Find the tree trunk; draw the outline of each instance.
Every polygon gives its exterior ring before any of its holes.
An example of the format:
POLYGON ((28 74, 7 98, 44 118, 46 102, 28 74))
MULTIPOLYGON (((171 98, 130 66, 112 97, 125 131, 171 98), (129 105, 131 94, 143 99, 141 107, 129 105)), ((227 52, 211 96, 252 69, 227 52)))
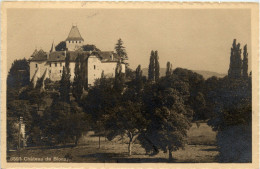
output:
POLYGON ((132 154, 132 139, 130 139, 128 146, 128 155, 131 156, 132 154))
POLYGON ((99 150, 101 146, 100 145, 100 135, 99 138, 99 150))
POLYGON ((79 136, 76 136, 75 141, 75 146, 79 145, 78 144, 79 136))
POLYGON ((169 150, 169 161, 172 161, 173 159, 172 152, 173 151, 169 150))

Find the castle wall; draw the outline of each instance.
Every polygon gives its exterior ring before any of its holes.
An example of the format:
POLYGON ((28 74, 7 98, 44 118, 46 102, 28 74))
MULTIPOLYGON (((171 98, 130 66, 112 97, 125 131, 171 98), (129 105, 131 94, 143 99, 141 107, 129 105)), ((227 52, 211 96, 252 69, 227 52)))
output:
MULTIPOLYGON (((65 67, 65 63, 64 61, 62 62, 52 62, 47 64, 48 68, 48 72, 50 79, 50 80, 54 81, 58 81, 61 80, 62 75, 63 71, 63 67, 65 67)), ((76 62, 70 62, 69 66, 70 70, 70 74, 71 74, 70 80, 73 81, 74 79, 75 63, 76 62)))
POLYGON ((35 78, 34 78, 37 82, 37 78, 38 80, 44 73, 46 69, 45 61, 31 61, 30 64, 30 79, 31 81, 35 74, 35 78))
POLYGON ((65 62, 50 62, 47 64, 48 70, 48 74, 50 78, 50 80, 55 81, 59 81, 61 78, 63 70, 64 65, 65 67, 65 62))
POLYGON ((102 64, 101 61, 95 56, 90 56, 88 59, 88 85, 94 85, 95 80, 99 78, 101 78, 102 70, 102 66, 101 68, 102 64))
MULTIPOLYGON (((104 71, 104 75, 108 77, 115 77, 115 71, 117 66, 117 62, 102 62, 102 70, 104 71)), ((122 63, 121 65, 122 67, 122 73, 125 73, 125 64, 122 63)))
POLYGON ((102 70, 104 71, 104 75, 107 77, 115 77, 115 72, 117 64, 117 62, 102 62, 102 70))
MULTIPOLYGON (((31 61, 30 64, 30 77, 31 81, 32 79, 35 74, 34 82, 36 85, 36 81, 43 76, 43 75, 46 69, 46 74, 45 78, 49 78, 53 81, 57 81, 61 80, 63 69, 65 65, 65 61, 55 62, 37 61, 31 61)), ((85 66, 86 66, 86 71, 85 69, 86 76, 88 80, 88 85, 94 85, 95 80, 99 78, 101 78, 102 71, 104 71, 104 75, 107 77, 115 77, 115 72, 117 64, 117 62, 101 62, 100 59, 95 56, 90 56, 85 66)), ((75 71, 75 62, 70 62, 69 67, 71 76, 70 79, 72 83, 74 81, 75 71)), ((125 73, 125 64, 122 64, 122 72, 125 73)))

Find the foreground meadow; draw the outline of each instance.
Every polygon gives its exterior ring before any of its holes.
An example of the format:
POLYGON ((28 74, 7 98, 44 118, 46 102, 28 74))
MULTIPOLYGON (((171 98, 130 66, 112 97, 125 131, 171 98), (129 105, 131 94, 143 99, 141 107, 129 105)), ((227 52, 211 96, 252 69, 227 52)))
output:
MULTIPOLYGON (((102 137, 101 136, 100 147, 99 149, 99 138, 95 136, 93 132, 89 132, 81 138, 78 146, 68 145, 64 146, 46 147, 28 147, 20 151, 11 151, 7 153, 7 158, 8 162, 35 162, 43 160, 43 162, 80 162, 97 163, 101 162, 114 163, 122 163, 127 162, 136 163, 140 162, 144 163, 155 162, 168 162, 168 154, 161 152, 154 156, 150 156, 145 154, 145 150, 136 142, 133 147, 133 152, 132 156, 127 156, 127 140, 114 139, 113 141, 109 141, 102 137)), ((200 123, 199 128, 194 122, 188 133, 188 143, 183 150, 181 149, 173 153, 174 162, 180 163, 184 162, 195 163, 217 162, 216 156, 218 155, 217 148, 215 144, 216 134, 206 123, 200 123)))

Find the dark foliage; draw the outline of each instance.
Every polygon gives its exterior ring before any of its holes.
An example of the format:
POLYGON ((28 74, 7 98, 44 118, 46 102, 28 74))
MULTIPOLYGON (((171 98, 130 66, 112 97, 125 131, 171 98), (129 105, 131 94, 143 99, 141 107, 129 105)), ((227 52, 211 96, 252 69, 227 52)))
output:
POLYGON ((102 50, 98 49, 95 45, 86 44, 88 45, 83 45, 82 47, 84 52, 85 51, 96 51, 97 52, 102 50))
POLYGON ((153 81, 155 81, 155 54, 153 50, 151 52, 149 65, 148 72, 148 80, 153 81))
POLYGON ((69 60, 70 55, 69 54, 66 56, 65 65, 63 68, 62 76, 60 82, 60 86, 59 91, 60 95, 60 99, 62 102, 66 102, 69 103, 70 101, 70 88, 71 84, 70 79, 71 74, 70 76, 69 60))
POLYGON ((61 41, 55 48, 56 51, 65 51, 67 49, 66 46, 66 42, 65 41, 61 41))
POLYGON ((29 62, 24 58, 25 59, 17 60, 16 60, 13 62, 8 74, 7 79, 7 85, 8 89, 11 88, 19 88, 24 86, 29 85, 30 81, 30 73, 29 62))
POLYGON ((73 89, 72 90, 73 95, 78 103, 80 102, 82 93, 83 91, 84 84, 83 84, 84 82, 82 77, 81 70, 82 64, 80 64, 80 58, 78 57, 76 61, 74 75, 74 80, 72 86, 73 89))
POLYGON ((127 58, 127 53, 124 46, 123 47, 123 42, 121 38, 119 38, 115 46, 115 48, 116 52, 121 59, 127 58))

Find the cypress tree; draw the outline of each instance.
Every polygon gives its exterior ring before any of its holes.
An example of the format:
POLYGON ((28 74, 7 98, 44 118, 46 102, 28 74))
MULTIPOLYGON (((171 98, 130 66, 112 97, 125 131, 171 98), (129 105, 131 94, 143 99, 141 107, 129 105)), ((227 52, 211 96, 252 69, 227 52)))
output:
POLYGON ((233 42, 232 49, 231 47, 230 60, 230 64, 228 74, 228 75, 231 79, 234 75, 234 69, 235 57, 236 43, 236 39, 234 39, 233 42))
POLYGON ((236 56, 235 54, 236 58, 235 73, 235 78, 240 78, 242 74, 242 63, 241 54, 240 43, 238 43, 237 45, 236 56))
POLYGON ((154 60, 155 58, 155 81, 157 82, 159 79, 160 75, 160 71, 159 60, 158 51, 155 51, 154 56, 155 54, 154 60))
POLYGON ((121 62, 118 62, 116 67, 115 74, 115 79, 114 88, 117 92, 121 93, 123 91, 125 78, 124 75, 124 73, 122 73, 122 67, 121 62))
POLYGON ((60 101, 66 102, 69 103, 70 101, 70 74, 69 63, 69 59, 70 55, 68 54, 65 59, 65 66, 63 67, 63 71, 62 76, 60 82, 60 90, 59 88, 60 96, 60 101))
POLYGON ((241 54, 240 43, 236 44, 236 39, 234 39, 233 42, 232 49, 231 47, 230 63, 228 74, 229 77, 232 78, 240 78, 241 76, 242 65, 241 54))
POLYGON ((151 51, 150 60, 148 72, 148 80, 153 81, 155 80, 155 55, 153 50, 151 51))
POLYGON ((167 62, 166 76, 168 77, 171 76, 172 72, 172 64, 169 62, 167 62))
POLYGON ((135 80, 136 84, 136 88, 138 92, 143 88, 143 83, 142 74, 141 65, 137 65, 139 66, 136 68, 136 75, 135 80))
POLYGON ((73 86, 72 84, 73 88, 73 95, 75 98, 77 102, 79 102, 83 91, 83 81, 80 69, 80 67, 83 67, 81 66, 80 65, 80 58, 78 57, 76 61, 75 68, 74 77, 73 86))
POLYGON ((247 45, 244 46, 243 55, 243 60, 242 73, 243 77, 248 77, 248 58, 247 45))

